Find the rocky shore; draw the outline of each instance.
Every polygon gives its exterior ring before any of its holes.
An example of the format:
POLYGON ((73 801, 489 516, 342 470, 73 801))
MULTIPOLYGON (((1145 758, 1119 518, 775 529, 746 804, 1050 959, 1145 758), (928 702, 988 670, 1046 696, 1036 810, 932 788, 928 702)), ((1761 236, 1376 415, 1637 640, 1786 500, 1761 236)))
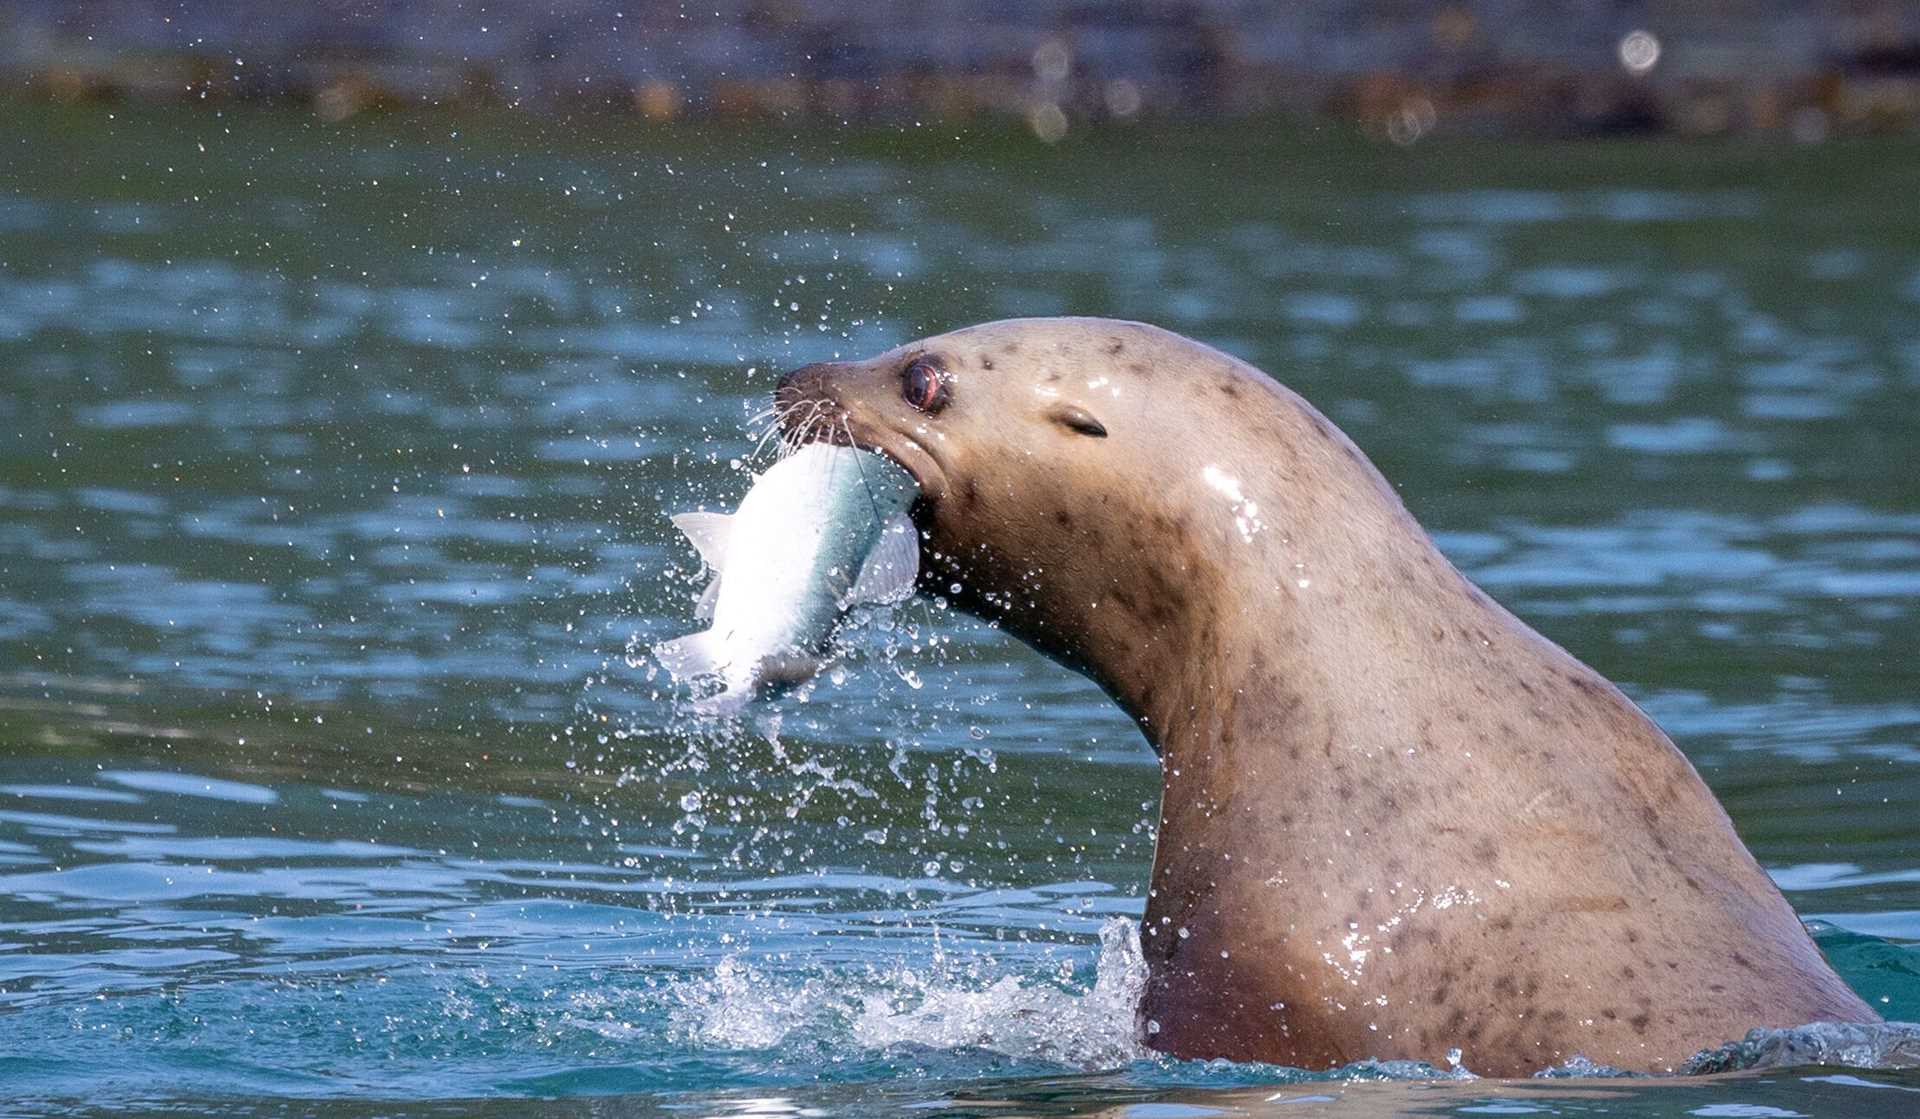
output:
POLYGON ((1762 133, 1813 141, 1837 134, 1920 131, 1920 5, 1879 0, 1803 4, 1780 0, 1584 3, 1561 0, 1354 0, 1281 5, 1232 0, 995 0, 979 3, 712 0, 697 7, 627 0, 550 0, 534 5, 472 0, 311 0, 305 3, 182 3, 178 0, 10 0, 0 11, 0 87, 61 100, 126 100, 212 104, 244 99, 299 102, 328 120, 411 106, 503 105, 536 110, 588 108, 648 117, 954 120, 986 115, 1014 116, 1050 142, 1093 120, 1276 114, 1353 120, 1386 140, 1409 145, 1434 132, 1565 135, 1762 133))

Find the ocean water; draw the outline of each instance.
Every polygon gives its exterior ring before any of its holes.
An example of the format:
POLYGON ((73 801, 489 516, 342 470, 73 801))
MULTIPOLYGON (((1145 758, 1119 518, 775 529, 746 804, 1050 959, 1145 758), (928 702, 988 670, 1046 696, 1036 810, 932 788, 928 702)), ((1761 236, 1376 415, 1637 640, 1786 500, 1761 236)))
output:
POLYGON ((1453 559, 1493 595, 1624 687, 1684 748, 1843 975, 1890 1020, 1920 1020, 1920 209, 1920 146, 1893 139, 1791 146, 1431 142, 1407 150, 1271 123, 1115 128, 1044 147, 1022 133, 948 127, 650 129, 623 118, 430 115, 323 124, 290 109, 7 106, 0 118, 0 1100, 9 1111, 263 1114, 1114 1114, 1156 1119, 1236 1113, 1827 1116, 1920 1113, 1920 1034, 1902 1029, 1761 1034, 1681 1077, 1487 1082, 1444 1070, 1366 1064, 1330 1073, 1156 1059, 1131 1032, 1141 968, 1133 943, 1152 846, 1158 771, 1144 742, 1093 686, 927 601, 863 619, 832 673, 726 732, 685 721, 645 645, 689 629, 698 565, 665 516, 745 490, 751 417, 781 370, 1003 315, 1081 313, 1146 319, 1235 351, 1313 399, 1371 455, 1453 559))

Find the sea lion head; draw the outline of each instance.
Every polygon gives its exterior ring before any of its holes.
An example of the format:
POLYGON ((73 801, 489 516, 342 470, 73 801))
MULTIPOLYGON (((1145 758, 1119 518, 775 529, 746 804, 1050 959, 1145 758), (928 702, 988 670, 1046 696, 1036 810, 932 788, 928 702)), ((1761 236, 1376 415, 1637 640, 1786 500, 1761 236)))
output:
POLYGON ((1088 318, 995 321, 916 341, 865 360, 811 364, 784 375, 775 394, 789 438, 844 441, 886 454, 910 472, 922 488, 913 515, 922 536, 922 591, 982 616, 1120 694, 1113 671, 1122 661, 1137 670, 1141 650, 1181 651, 1206 635, 1208 615, 1223 609, 1221 572, 1267 546, 1256 490, 1266 490, 1291 457, 1280 453, 1245 454, 1248 425, 1288 424, 1291 394, 1241 361, 1175 334, 1145 324, 1088 318))

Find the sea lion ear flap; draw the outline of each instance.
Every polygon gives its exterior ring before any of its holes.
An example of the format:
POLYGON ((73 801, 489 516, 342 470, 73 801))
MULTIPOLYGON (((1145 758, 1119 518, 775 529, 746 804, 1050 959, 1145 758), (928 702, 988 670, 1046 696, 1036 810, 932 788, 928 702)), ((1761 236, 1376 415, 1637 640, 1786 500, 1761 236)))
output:
POLYGON ((1076 405, 1062 403, 1054 406, 1048 413, 1049 418, 1065 427, 1091 437, 1104 438, 1108 434, 1103 424, 1087 410, 1076 405))

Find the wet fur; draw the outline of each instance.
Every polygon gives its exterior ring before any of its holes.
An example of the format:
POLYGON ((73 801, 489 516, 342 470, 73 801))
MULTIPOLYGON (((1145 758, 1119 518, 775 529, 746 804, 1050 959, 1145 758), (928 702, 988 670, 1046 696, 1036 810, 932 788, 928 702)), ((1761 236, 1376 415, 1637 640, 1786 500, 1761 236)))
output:
POLYGON ((1139 724, 1162 758, 1164 801, 1142 939, 1151 977, 1140 1011, 1148 1044, 1172 1054, 1323 1067, 1374 1056, 1444 1063, 1453 1048, 1481 1075, 1525 1074, 1578 1055, 1626 1069, 1667 1069, 1752 1027, 1876 1018, 1834 973, 1683 755, 1619 690, 1491 600, 1450 566, 1357 447, 1305 401, 1242 361, 1155 327, 1093 318, 996 322, 915 343, 864 362, 807 367, 782 383, 784 397, 826 399, 848 416, 848 436, 896 455, 922 478, 923 588, 987 618, 1098 682, 1139 724), (899 367, 931 354, 952 374, 952 405, 929 418, 899 399, 899 367), (1200 477, 1209 464, 1233 476, 1264 526, 1245 540, 1227 497, 1200 477), (1096 419, 1107 435, 1096 439, 1047 418, 1063 403, 1096 419))

